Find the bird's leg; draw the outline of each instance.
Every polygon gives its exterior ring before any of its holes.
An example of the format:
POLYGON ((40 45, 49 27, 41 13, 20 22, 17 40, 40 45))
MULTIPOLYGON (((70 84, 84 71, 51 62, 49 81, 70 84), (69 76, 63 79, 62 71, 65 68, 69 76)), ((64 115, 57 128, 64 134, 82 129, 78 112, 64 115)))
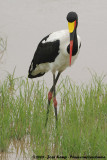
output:
POLYGON ((53 85, 50 90, 48 94, 48 105, 49 107, 52 97, 52 96, 54 89, 54 84, 55 83, 55 86, 57 82, 61 73, 62 72, 58 72, 56 79, 54 80, 55 82, 54 81, 53 84, 53 85))
MULTIPOLYGON (((55 80, 55 86, 57 82, 61 73, 62 72, 58 72, 57 76, 55 80)), ((54 85, 53 85, 50 90, 51 93, 53 93, 54 87, 54 85)))
POLYGON ((53 93, 54 91, 53 100, 55 112, 56 122, 57 120, 57 104, 56 95, 55 82, 55 74, 53 74, 53 93))
MULTIPOLYGON (((49 110, 50 103, 51 101, 54 88, 54 85, 53 85, 50 90, 48 94, 48 101, 47 110, 47 114, 45 126, 47 125, 48 118, 49 110)), ((61 73, 59 71, 55 80, 55 86, 57 82, 61 73)))

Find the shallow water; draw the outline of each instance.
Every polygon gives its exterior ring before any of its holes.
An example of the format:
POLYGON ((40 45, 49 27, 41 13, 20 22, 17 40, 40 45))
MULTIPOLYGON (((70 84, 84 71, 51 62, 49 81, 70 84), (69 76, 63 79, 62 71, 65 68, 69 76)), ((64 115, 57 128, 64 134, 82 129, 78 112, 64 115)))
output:
MULTIPOLYGON (((31 0, 15 0, 17 1, 11 0, 12 1, 6 0, 4 1, 0 0, 0 35, 7 39, 7 51, 6 51, 0 65, 0 80, 3 80, 7 74, 7 72, 13 73, 13 69, 16 68, 15 76, 27 76, 28 69, 34 53, 39 42, 43 37, 52 32, 57 30, 66 29, 68 26, 66 19, 66 16, 69 11, 76 11, 79 17, 78 33, 82 40, 82 45, 80 53, 77 60, 73 66, 62 73, 62 76, 65 77, 68 75, 78 84, 90 81, 91 76, 88 68, 93 71, 97 72, 99 75, 103 73, 107 75, 107 52, 106 54, 107 47, 106 42, 107 44, 107 31, 106 33, 107 25, 107 0, 74 0, 31 0)), ((52 83, 52 75, 49 71, 44 77, 42 77, 35 80, 43 80, 43 78, 50 87, 52 83)), ((107 76, 105 80, 107 83, 107 76)))
POLYGON ((19 141, 15 140, 13 140, 10 144, 8 151, 9 152, 6 152, 0 153, 0 160, 30 160, 33 154, 31 150, 30 152, 30 146, 29 137, 28 137, 24 138, 25 139, 19 141))

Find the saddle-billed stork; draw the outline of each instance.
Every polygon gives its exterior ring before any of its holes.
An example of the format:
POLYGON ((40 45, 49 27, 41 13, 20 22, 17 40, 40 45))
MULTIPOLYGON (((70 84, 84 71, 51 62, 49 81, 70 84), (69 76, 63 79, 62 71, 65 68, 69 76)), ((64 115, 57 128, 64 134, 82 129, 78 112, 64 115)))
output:
POLYGON ((54 32, 50 34, 41 40, 36 50, 30 66, 29 69, 28 77, 30 78, 34 78, 42 76, 47 72, 50 70, 52 72, 53 76, 53 85, 48 94, 48 103, 47 110, 46 125, 48 120, 48 116, 50 103, 52 98, 52 93, 53 95, 53 100, 55 112, 56 122, 57 120, 57 104, 55 87, 61 73, 63 71, 68 67, 72 65, 77 57, 81 46, 81 42, 80 38, 77 34, 78 18, 77 14, 74 12, 69 12, 67 16, 68 26, 69 30, 63 30, 54 32), (55 76, 55 72, 58 71, 58 73, 56 77, 55 76))

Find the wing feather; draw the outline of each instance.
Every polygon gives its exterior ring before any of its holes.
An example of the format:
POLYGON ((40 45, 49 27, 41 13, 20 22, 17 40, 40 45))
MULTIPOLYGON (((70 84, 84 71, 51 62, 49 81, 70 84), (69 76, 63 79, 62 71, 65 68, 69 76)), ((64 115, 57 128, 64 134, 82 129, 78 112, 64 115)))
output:
POLYGON ((30 75, 32 71, 35 70, 37 64, 38 65, 44 63, 50 62, 49 63, 56 61, 55 60, 55 59, 59 54, 59 49, 60 41, 58 40, 56 40, 52 42, 48 42, 42 43, 45 39, 46 42, 46 40, 49 36, 50 35, 46 36, 46 37, 42 39, 37 48, 37 50, 36 50, 30 66, 29 69, 29 73, 30 75))

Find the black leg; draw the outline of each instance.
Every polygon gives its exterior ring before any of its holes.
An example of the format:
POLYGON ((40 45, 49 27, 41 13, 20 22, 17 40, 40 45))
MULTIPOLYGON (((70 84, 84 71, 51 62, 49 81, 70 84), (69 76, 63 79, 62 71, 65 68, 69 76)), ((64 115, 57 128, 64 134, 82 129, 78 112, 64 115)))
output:
POLYGON ((56 122, 57 120, 57 104, 56 95, 55 82, 55 74, 53 74, 53 93, 54 91, 53 100, 55 112, 56 122))
MULTIPOLYGON (((55 80, 55 86, 57 82, 61 73, 62 72, 58 72, 57 76, 55 80)), ((50 90, 53 94, 53 90, 54 84, 50 90)))
MULTIPOLYGON (((54 83, 50 90, 48 94, 48 99, 47 112, 46 120, 45 127, 47 124, 48 119, 49 109, 50 103, 51 101, 54 88, 54 83)), ((54 79, 55 83, 54 81, 55 84, 55 86, 57 82, 61 73, 59 71, 55 80, 54 79)))

